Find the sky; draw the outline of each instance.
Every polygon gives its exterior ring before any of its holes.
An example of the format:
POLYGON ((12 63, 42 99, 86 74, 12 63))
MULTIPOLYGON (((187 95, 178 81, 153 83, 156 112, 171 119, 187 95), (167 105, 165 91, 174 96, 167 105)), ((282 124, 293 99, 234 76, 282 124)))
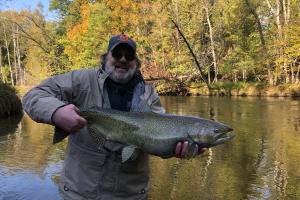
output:
POLYGON ((55 20, 56 18, 56 16, 54 12, 51 12, 48 10, 49 6, 49 1, 51 0, 11 0, 3 1, 5 0, 0 0, 0 10, 16 10, 18 11, 23 9, 34 10, 39 2, 44 6, 43 11, 44 15, 46 18, 46 20, 55 20))

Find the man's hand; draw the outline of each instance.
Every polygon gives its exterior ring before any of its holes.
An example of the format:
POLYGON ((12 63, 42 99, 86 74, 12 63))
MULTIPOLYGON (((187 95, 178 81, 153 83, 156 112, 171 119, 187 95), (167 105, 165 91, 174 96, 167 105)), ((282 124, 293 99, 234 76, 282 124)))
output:
POLYGON ((197 144, 189 144, 189 142, 187 141, 183 142, 178 142, 176 146, 175 153, 175 157, 182 158, 190 158, 194 157, 203 153, 208 149, 206 148, 199 148, 197 144))
POLYGON ((54 113, 52 117, 52 120, 54 124, 64 130, 69 133, 78 131, 86 125, 86 120, 77 113, 79 110, 75 105, 71 104, 64 106, 57 109, 54 113))

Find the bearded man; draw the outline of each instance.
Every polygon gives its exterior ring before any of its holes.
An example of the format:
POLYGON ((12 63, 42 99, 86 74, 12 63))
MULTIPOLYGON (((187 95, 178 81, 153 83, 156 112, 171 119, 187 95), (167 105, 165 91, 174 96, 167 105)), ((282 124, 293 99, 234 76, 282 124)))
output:
MULTIPOLYGON (((102 57, 101 67, 98 69, 84 69, 70 72, 52 77, 46 80, 39 85, 28 92, 23 98, 23 105, 25 110, 32 119, 38 122, 55 125, 69 134, 65 158, 63 171, 60 179, 59 188, 61 196, 67 200, 75 200, 100 199, 105 200, 126 199, 130 200, 139 199, 147 199, 149 176, 148 155, 142 152, 137 159, 128 161, 124 163, 121 162, 121 151, 124 145, 116 142, 106 141, 103 147, 98 148, 88 132, 86 120, 76 113, 81 109, 88 110, 88 109, 99 110, 103 108, 125 111, 136 111, 137 108, 146 107, 153 112, 158 113, 164 113, 165 111, 161 105, 159 97, 152 86, 146 83, 143 78, 140 71, 140 61, 136 53, 136 45, 135 41, 124 34, 112 36, 108 45, 107 51, 102 57)), ((188 150, 188 142, 179 142, 174 150, 174 156, 184 158, 188 150)), ((196 147, 195 152, 202 154, 203 150, 196 147)))

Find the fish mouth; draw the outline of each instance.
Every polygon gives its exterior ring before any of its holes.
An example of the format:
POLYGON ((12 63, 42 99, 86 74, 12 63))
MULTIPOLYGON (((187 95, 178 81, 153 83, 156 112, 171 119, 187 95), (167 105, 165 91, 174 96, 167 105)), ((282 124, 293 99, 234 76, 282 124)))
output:
MULTIPOLYGON (((226 142, 234 138, 236 136, 232 134, 228 134, 228 132, 224 132, 226 133, 221 133, 216 135, 215 138, 215 142, 213 143, 213 147, 214 146, 225 143, 226 142)), ((230 128, 231 129, 230 131, 234 130, 230 128)))
POLYGON ((229 141, 235 137, 235 135, 229 132, 233 131, 233 129, 229 127, 224 127, 226 128, 218 129, 214 130, 213 138, 212 142, 201 144, 198 143, 198 145, 208 148, 216 146, 224 143, 228 141, 229 141))
POLYGON ((233 131, 233 129, 227 126, 222 126, 224 127, 214 129, 214 138, 216 141, 226 139, 232 138, 232 135, 228 134, 229 132, 233 131))
POLYGON ((217 139, 214 143, 214 147, 216 145, 223 144, 223 143, 233 139, 235 136, 236 135, 228 135, 225 133, 223 134, 217 138, 217 139))
POLYGON ((217 140, 228 137, 229 136, 227 132, 226 133, 222 133, 218 134, 214 137, 215 139, 216 140, 217 140))
POLYGON ((228 141, 229 141, 235 137, 236 136, 228 132, 234 131, 233 130, 233 129, 227 126, 223 127, 214 130, 208 134, 210 139, 209 138, 207 142, 200 141, 202 140, 199 141, 191 136, 189 134, 188 137, 189 141, 193 143, 198 145, 199 148, 208 148, 222 144, 228 141))

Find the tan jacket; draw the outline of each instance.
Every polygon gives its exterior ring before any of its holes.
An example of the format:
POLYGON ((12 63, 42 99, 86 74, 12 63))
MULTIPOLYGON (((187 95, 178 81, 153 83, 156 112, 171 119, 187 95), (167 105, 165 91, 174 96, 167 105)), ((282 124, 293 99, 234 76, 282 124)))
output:
MULTIPOLYGON (((74 134, 70 134, 65 157, 64 168, 61 177, 59 187, 61 194, 64 199, 71 200, 101 199, 105 200, 124 199, 146 199, 147 197, 149 175, 148 158, 147 154, 142 154, 134 161, 129 161, 125 163, 121 163, 120 156, 120 150, 124 145, 111 142, 105 142, 105 148, 97 149, 91 137, 87 132, 86 127, 74 134)), ((38 122, 52 124, 51 116, 59 107, 72 103, 80 109, 93 109, 110 108, 109 99, 104 84, 107 74, 101 70, 89 69, 91 70, 79 70, 49 78, 27 93, 23 98, 23 105, 25 110, 32 119, 38 122)), ((147 106, 152 112, 161 113, 165 111, 161 105, 158 94, 154 90, 152 86, 140 82, 135 88, 133 97, 131 110, 147 106)))

